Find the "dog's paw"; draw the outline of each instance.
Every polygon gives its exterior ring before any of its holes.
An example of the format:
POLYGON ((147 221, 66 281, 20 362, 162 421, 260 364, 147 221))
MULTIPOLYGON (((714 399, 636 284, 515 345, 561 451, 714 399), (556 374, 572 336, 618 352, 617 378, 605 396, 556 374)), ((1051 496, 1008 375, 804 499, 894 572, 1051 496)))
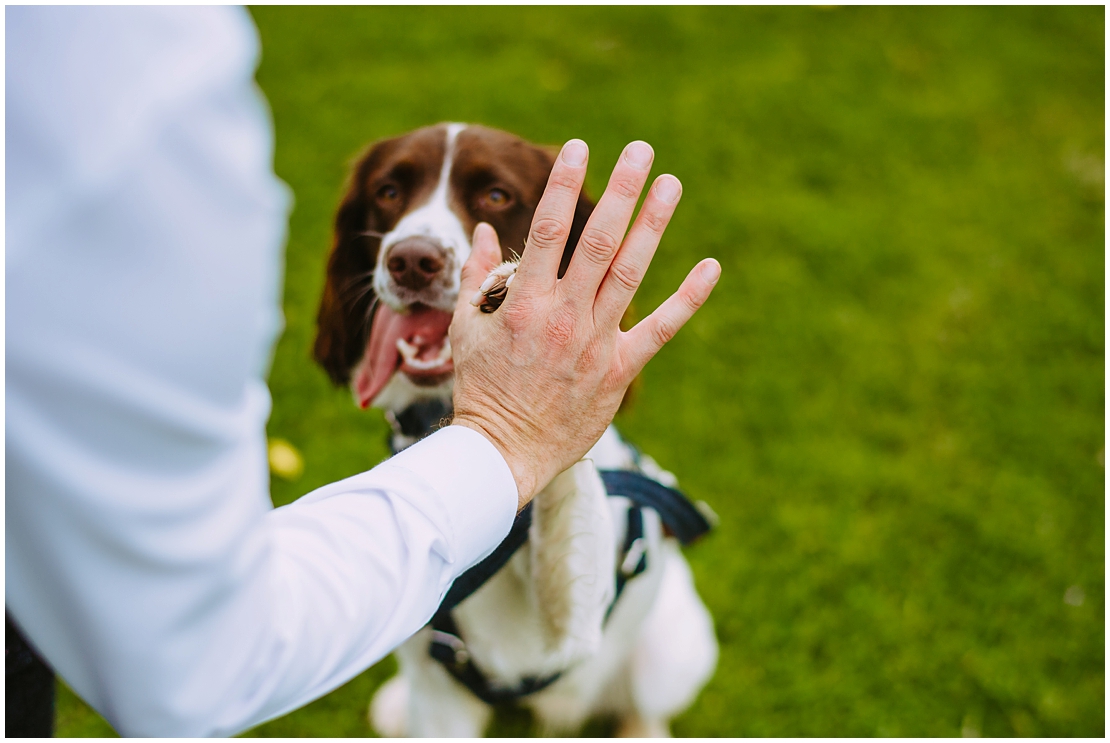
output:
POLYGON ((514 261, 505 261, 490 272, 480 288, 479 293, 472 302, 484 313, 491 313, 498 309, 505 300, 509 287, 514 279, 518 264, 514 261))
POLYGON ((407 724, 409 697, 409 683, 407 679, 398 674, 384 684, 374 695, 369 710, 369 717, 372 728, 382 737, 407 737, 407 724))

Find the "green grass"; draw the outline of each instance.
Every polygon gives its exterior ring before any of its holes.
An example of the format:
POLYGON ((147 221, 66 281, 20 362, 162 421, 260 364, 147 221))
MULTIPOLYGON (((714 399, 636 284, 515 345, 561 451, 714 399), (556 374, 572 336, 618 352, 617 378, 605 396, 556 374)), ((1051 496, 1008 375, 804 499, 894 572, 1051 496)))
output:
MULTIPOLYGON (((714 680, 674 728, 678 735, 956 735, 974 729, 986 735, 1101 736, 1104 732, 1104 13, 1102 8, 780 8, 266 8, 254 9, 265 50, 258 78, 273 107, 277 133, 276 169, 297 194, 287 254, 284 333, 273 364, 271 435, 289 439, 305 454, 306 472, 297 482, 274 481, 275 504, 375 464, 386 455, 382 416, 356 410, 346 391, 332 389, 309 357, 332 217, 349 161, 367 141, 442 120, 482 122, 546 144, 581 136, 592 146, 590 190, 598 195, 623 144, 640 137, 655 146, 657 168, 682 178, 686 195, 636 302, 642 313, 660 303, 699 257, 715 255, 725 270, 714 298, 645 371, 637 401, 618 421, 623 431, 721 514, 720 531, 688 554, 721 640, 720 664, 714 680)), ((369 735, 365 704, 394 666, 389 659, 312 705, 253 731, 257 735, 369 735)), ((105 724, 65 691, 59 703, 59 735, 98 734, 105 724)), ((505 710, 494 732, 527 733, 528 716, 505 710)))

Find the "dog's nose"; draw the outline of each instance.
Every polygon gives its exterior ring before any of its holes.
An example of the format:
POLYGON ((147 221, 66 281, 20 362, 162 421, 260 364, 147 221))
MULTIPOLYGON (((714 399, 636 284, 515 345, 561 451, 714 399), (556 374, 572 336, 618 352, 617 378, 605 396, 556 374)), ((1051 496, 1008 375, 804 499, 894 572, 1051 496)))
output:
POLYGON ((446 254, 440 246, 427 238, 417 237, 409 237, 395 244, 388 253, 387 269, 397 285, 413 290, 420 290, 430 285, 445 266, 446 254))

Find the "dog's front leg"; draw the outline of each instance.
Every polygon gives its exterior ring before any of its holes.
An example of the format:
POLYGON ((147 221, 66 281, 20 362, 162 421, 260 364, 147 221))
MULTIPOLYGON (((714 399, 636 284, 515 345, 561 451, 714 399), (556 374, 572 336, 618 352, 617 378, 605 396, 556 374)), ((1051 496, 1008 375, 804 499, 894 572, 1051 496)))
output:
POLYGON ((555 478, 534 500, 533 523, 529 534, 533 584, 548 651, 559 659, 559 667, 566 668, 596 653, 601 642, 605 613, 614 594, 615 552, 612 522, 605 489, 597 470, 590 460, 582 460, 555 478))

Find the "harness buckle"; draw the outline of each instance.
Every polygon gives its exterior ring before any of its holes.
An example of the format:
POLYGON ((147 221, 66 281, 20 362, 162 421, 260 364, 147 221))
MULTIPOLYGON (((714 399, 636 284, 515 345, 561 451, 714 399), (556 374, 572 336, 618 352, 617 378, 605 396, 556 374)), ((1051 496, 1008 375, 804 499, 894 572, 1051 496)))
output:
POLYGON ((644 555, 646 548, 643 537, 635 539, 629 547, 625 557, 620 567, 621 573, 626 577, 631 577, 635 575, 639 566, 641 559, 644 555))
POLYGON ((461 669, 469 663, 469 654, 464 642, 458 637, 449 633, 437 630, 432 630, 432 642, 448 647, 453 652, 454 662, 457 667, 461 669))

